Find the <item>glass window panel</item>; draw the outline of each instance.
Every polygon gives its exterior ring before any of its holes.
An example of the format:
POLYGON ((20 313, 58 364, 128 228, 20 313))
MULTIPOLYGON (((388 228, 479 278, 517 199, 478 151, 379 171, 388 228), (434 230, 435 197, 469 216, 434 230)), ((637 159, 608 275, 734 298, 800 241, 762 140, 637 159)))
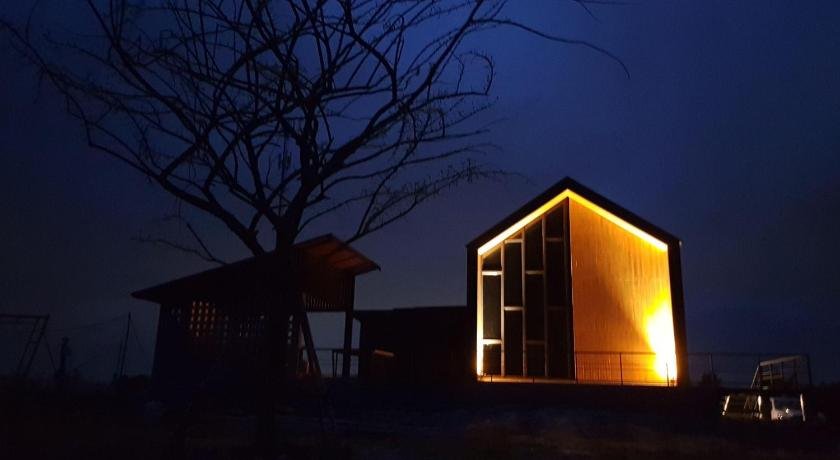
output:
POLYGON ((527 358, 527 372, 528 376, 545 376, 544 357, 544 347, 541 345, 528 345, 526 354, 527 358))
POLYGON ((526 303, 525 307, 526 315, 526 340, 541 340, 544 336, 544 313, 543 290, 543 279, 542 275, 526 275, 526 303))
POLYGON ((505 375, 522 375, 523 353, 523 341, 522 332, 523 334, 522 313, 519 311, 509 311, 505 313, 505 337, 504 342, 505 348, 504 352, 505 364, 505 375))
POLYGON ((564 228, 565 206, 558 206, 546 214, 545 220, 546 224, 546 233, 547 237, 564 237, 564 228))
POLYGON ((566 284, 566 264, 562 242, 546 242, 546 278, 547 282, 546 291, 546 304, 552 306, 562 306, 567 304, 566 292, 565 288, 566 284))
POLYGON ((495 344, 491 345, 484 345, 483 364, 483 373, 489 375, 501 375, 501 345, 495 344))
POLYGON ((525 266, 526 270, 540 270, 543 268, 542 251, 542 225, 540 221, 525 230, 525 266))
POLYGON ((504 258, 504 269, 503 273, 504 281, 504 305, 509 306, 522 306, 522 248, 520 243, 507 243, 503 246, 505 251, 504 258))
POLYGON ((566 378, 571 378, 571 345, 569 341, 571 331, 567 313, 565 310, 552 309, 547 311, 547 330, 548 334, 547 338, 548 354, 548 375, 551 377, 566 378))
POLYGON ((482 270, 501 270, 501 250, 498 248, 484 256, 482 270))
POLYGON ((501 339, 501 326, 500 322, 501 316, 501 281, 499 276, 483 276, 483 322, 484 338, 501 339))

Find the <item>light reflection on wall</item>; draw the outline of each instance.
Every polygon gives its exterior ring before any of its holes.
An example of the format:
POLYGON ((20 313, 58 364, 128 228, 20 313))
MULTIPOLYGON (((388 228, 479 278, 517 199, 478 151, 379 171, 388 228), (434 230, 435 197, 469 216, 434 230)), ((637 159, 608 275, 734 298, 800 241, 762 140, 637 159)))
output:
POLYGON ((674 335, 671 311, 670 277, 667 248, 652 244, 648 238, 640 238, 637 232, 627 231, 626 225, 621 225, 573 199, 570 205, 570 231, 572 266, 572 284, 575 348, 576 352, 594 352, 590 357, 582 356, 577 363, 577 377, 579 381, 616 382, 650 384, 661 384, 674 379, 676 372, 674 335), (620 352, 628 354, 619 358, 621 364, 598 362, 597 358, 617 360, 612 354, 597 355, 597 353, 620 352))
MULTIPOLYGON (((483 343, 482 345, 483 340, 479 331, 476 347, 476 375, 481 376, 484 374, 483 367, 484 356, 483 349, 483 343)), ((477 324, 481 325, 482 323, 480 320, 477 324)))
POLYGON ((568 198, 577 204, 581 205, 628 232, 634 235, 653 247, 662 252, 667 252, 667 245, 661 241, 648 234, 570 190, 566 190, 561 193, 538 208, 514 224, 486 243, 479 247, 477 251, 480 256, 492 250, 503 241, 529 224, 563 201, 568 198))
MULTIPOLYGON (((569 233, 571 258, 574 349, 576 356, 576 379, 581 382, 637 384, 654 384, 675 383, 677 371, 667 244, 625 221, 570 190, 565 190, 478 248, 478 279, 481 279, 481 257, 565 200, 569 199, 569 233)), ((482 335, 482 307, 481 282, 479 282, 476 333, 476 374, 483 375, 484 341, 482 335)))
POLYGON ((653 311, 646 314, 645 334, 650 348, 655 354, 651 365, 659 378, 672 383, 676 381, 677 371, 672 312, 670 299, 664 298, 653 311))

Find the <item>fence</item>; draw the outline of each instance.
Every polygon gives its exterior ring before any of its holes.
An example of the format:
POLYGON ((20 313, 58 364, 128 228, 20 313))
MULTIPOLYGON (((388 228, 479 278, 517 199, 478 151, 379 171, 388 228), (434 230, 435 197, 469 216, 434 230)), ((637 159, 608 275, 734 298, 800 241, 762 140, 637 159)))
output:
MULTIPOLYGON (((343 348, 316 348, 315 351, 320 364, 323 378, 334 378, 341 377, 344 355, 345 357, 343 348)), ((358 364, 359 358, 357 349, 353 349, 350 355, 350 377, 358 377, 358 364)))
MULTIPOLYGON (((750 388, 756 378, 761 379, 760 364, 764 369, 764 374, 769 374, 771 378, 782 379, 800 386, 811 386, 810 360, 808 355, 803 353, 745 353, 723 352, 695 352, 687 355, 687 363, 690 382, 694 385, 707 385, 735 389, 750 388)), ((674 361, 662 358, 653 353, 639 352, 575 352, 576 381, 582 383, 593 383, 627 385, 673 386, 676 382, 674 361)))
POLYGON ((794 361, 788 360, 783 361, 794 364, 780 370, 783 378, 791 380, 800 386, 808 386, 812 385, 809 354, 803 353, 744 353, 722 352, 696 352, 688 354, 688 365, 691 382, 695 385, 707 385, 735 389, 746 389, 751 387, 755 378, 760 364, 777 361, 781 357, 796 357, 794 361))
MULTIPOLYGON (((744 389, 752 387, 754 379, 762 377, 758 367, 764 362, 764 374, 770 373, 770 378, 783 379, 800 386, 811 386, 810 360, 808 355, 803 353, 747 353, 725 352, 695 352, 687 355, 687 363, 690 382, 694 385, 706 385, 734 389, 744 389)), ((626 385, 652 385, 670 386, 675 384, 676 379, 673 361, 659 359, 654 353, 634 352, 576 352, 575 357, 576 377, 578 382, 626 385)))
MULTIPOLYGON (((83 378, 101 380, 110 378, 120 355, 127 355, 135 363, 138 357, 144 359, 141 367, 146 367, 151 358, 129 322, 131 337, 126 335, 126 315, 121 315, 104 321, 68 328, 47 328, 40 345, 29 350, 33 343, 33 324, 20 322, 17 318, 7 318, 0 322, 0 352, 0 376, 28 374, 35 378, 51 378, 60 361, 59 347, 62 337, 69 336, 73 352, 68 361, 68 373, 79 373, 83 378), (127 354, 122 347, 129 347, 127 354)), ((763 362, 770 379, 782 379, 806 387, 812 385, 809 355, 802 353, 762 353, 694 352, 688 354, 687 366, 690 380, 693 385, 706 385, 734 389, 749 389, 756 378, 762 379, 758 366, 763 362)), ((565 382, 623 385, 673 386, 677 381, 673 360, 663 359, 651 352, 606 351, 602 352, 575 352, 575 380, 565 382)), ((327 378, 341 377, 344 356, 343 348, 316 348, 323 376, 327 378)), ((488 376, 486 380, 561 381, 544 377, 488 376)), ((359 350, 353 349, 349 357, 351 378, 358 376, 359 350)))
POLYGON ((38 351, 42 344, 49 319, 49 315, 0 314, 0 327, 3 331, 0 335, 0 350, 6 351, 0 355, 0 375, 12 375, 16 377, 28 377, 38 351))
POLYGON ((61 370, 69 378, 91 382, 108 382, 116 375, 125 373, 134 375, 147 372, 151 367, 151 347, 143 344, 134 325, 129 319, 129 315, 121 315, 95 322, 66 327, 55 327, 53 321, 47 321, 48 316, 8 314, 0 314, 0 378, 27 378, 35 381, 52 382, 61 370))
POLYGON ((662 386, 674 386, 676 382, 676 373, 674 367, 674 359, 665 359, 655 353, 649 352, 575 352, 575 359, 576 381, 580 383, 662 386))
MULTIPOLYGON (((803 387, 811 386, 810 362, 808 354, 774 353, 694 352, 687 355, 688 380, 695 386, 702 385, 715 386, 730 389, 749 389, 756 378, 762 383, 783 381, 783 385, 803 387)), ((479 380, 492 382, 576 383, 591 384, 657 386, 675 386, 677 382, 676 357, 647 352, 603 351, 575 352, 575 379, 565 379, 540 375, 482 375, 479 380)))

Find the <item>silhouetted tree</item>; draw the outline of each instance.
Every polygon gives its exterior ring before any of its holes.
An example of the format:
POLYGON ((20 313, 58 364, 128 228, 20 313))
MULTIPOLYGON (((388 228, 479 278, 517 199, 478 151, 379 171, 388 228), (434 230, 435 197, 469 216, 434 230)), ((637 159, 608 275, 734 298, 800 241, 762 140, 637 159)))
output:
MULTIPOLYGON (((338 232, 351 242, 396 221, 445 189, 495 173, 478 156, 490 146, 479 140, 488 127, 476 118, 493 103, 490 93, 495 75, 493 59, 486 53, 467 47, 466 42, 478 33, 500 27, 515 28, 554 41, 586 46, 611 57, 607 52, 588 43, 541 32, 503 15, 506 0, 229 0, 114 0, 86 3, 97 27, 63 39, 30 26, 2 22, 15 47, 65 99, 68 112, 81 123, 89 145, 134 169, 180 201, 217 219, 255 256, 272 251, 285 256, 303 229, 339 210, 354 218, 352 224, 338 232)), ((191 223, 183 223, 195 239, 194 243, 155 240, 221 263, 191 223)), ((288 320, 270 317, 270 332, 280 338, 288 320)))

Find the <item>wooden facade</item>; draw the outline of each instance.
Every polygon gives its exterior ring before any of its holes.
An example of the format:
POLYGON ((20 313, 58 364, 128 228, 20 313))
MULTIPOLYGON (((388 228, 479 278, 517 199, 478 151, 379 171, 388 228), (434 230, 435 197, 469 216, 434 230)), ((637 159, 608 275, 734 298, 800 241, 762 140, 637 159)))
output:
MULTIPOLYGON (((152 376, 156 387, 165 391, 189 390, 197 387, 218 388, 252 384, 265 371, 268 319, 269 312, 280 315, 287 324, 287 374, 320 373, 309 326, 308 312, 345 312, 345 321, 352 321, 355 276, 377 269, 376 264, 331 235, 326 235, 294 245, 294 280, 300 294, 299 305, 285 305, 283 299, 289 281, 282 279, 280 261, 276 254, 269 254, 244 260, 139 291, 132 294, 137 298, 160 304, 157 339, 152 376)), ((349 349, 349 335, 344 344, 349 349)))
POLYGON ((469 334, 474 338, 473 369, 480 380, 558 381, 613 384, 671 385, 687 382, 684 313, 678 239, 643 220, 567 177, 468 244, 468 288, 469 334))

